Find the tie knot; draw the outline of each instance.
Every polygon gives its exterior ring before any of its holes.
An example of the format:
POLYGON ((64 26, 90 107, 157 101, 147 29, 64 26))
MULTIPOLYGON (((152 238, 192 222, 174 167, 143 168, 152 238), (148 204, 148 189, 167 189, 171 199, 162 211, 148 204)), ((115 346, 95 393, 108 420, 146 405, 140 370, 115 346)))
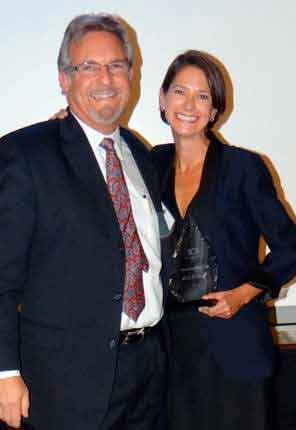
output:
POLYGON ((114 153, 114 143, 113 139, 109 138, 104 138, 100 144, 100 146, 104 148, 107 151, 113 151, 114 153))

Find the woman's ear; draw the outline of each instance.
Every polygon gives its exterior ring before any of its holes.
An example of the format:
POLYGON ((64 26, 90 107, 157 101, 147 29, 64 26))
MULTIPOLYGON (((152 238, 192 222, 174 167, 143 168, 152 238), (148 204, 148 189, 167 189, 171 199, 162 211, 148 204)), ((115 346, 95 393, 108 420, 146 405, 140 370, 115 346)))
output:
POLYGON ((217 109, 212 109, 211 112, 210 117, 210 121, 213 122, 215 118, 217 113, 217 109))

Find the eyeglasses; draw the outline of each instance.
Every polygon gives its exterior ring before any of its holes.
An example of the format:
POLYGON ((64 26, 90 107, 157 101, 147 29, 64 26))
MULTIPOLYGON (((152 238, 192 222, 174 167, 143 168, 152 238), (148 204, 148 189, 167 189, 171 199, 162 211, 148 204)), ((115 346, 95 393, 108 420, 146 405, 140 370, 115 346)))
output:
POLYGON ((109 74, 113 76, 123 75, 128 72, 129 67, 128 63, 125 59, 120 61, 115 61, 108 64, 102 64, 90 61, 86 61, 79 64, 75 66, 70 66, 66 68, 66 72, 71 73, 75 72, 83 74, 88 76, 92 76, 101 73, 104 68, 106 68, 109 74))

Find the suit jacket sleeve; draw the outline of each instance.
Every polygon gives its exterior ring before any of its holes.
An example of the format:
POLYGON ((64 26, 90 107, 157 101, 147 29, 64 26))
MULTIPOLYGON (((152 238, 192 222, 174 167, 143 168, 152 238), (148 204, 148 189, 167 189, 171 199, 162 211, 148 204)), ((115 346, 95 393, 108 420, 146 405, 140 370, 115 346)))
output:
POLYGON ((265 240, 270 250, 261 265, 259 270, 250 274, 250 283, 256 286, 265 285, 271 287, 270 291, 272 295, 277 295, 279 288, 293 278, 296 273, 296 224, 290 219, 278 198, 269 172, 260 156, 256 154, 251 155, 247 168, 246 177, 244 189, 247 201, 254 221, 265 240))
POLYGON ((0 370, 20 369, 18 346, 18 315, 17 306, 20 301, 23 287, 29 274, 28 269, 31 237, 33 232, 34 209, 32 183, 27 165, 19 147, 15 146, 8 137, 0 140, 0 230, 1 234, 0 247, 0 370))

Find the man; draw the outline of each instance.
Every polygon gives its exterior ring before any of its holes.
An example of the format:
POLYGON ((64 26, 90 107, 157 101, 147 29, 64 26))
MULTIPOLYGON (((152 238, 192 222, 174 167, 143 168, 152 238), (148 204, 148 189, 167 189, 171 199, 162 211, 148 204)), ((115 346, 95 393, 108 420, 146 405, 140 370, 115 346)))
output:
POLYGON ((129 98, 132 75, 132 50, 121 22, 115 16, 99 14, 79 16, 72 21, 65 32, 58 59, 60 85, 69 105, 68 118, 33 125, 2 138, 0 146, 0 368, 0 419, 15 427, 20 426, 22 416, 26 427, 37 430, 164 429, 166 362, 162 334, 163 295, 160 279, 160 251, 158 218, 161 208, 153 169, 147 159, 147 151, 129 131, 119 127, 120 118, 129 98))

